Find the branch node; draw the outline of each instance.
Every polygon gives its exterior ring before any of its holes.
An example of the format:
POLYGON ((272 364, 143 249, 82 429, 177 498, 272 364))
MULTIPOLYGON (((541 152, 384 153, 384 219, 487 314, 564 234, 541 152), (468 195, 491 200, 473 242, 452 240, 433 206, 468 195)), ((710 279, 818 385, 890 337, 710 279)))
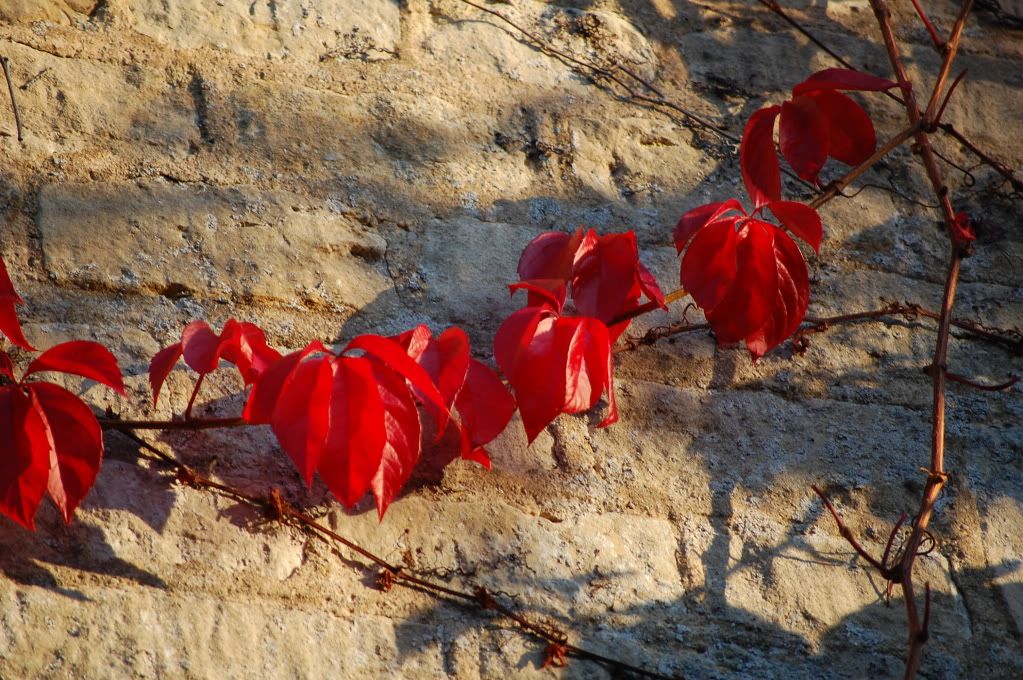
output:
POLYGON ((489 592, 486 588, 481 586, 475 590, 475 598, 480 607, 486 610, 497 610, 499 606, 496 600, 489 592))
POLYGON ((392 569, 383 568, 377 574, 375 580, 375 584, 378 589, 386 593, 391 591, 397 579, 400 578, 402 568, 399 566, 392 569))
POLYGON ((183 485, 195 488, 200 487, 207 479, 188 466, 183 464, 179 464, 176 474, 177 481, 183 485))
POLYGON ((552 642, 548 643, 544 650, 544 658, 540 668, 541 670, 549 667, 554 668, 564 668, 567 664, 566 656, 568 652, 567 646, 559 642, 552 642))
POLYGON ((284 498, 279 488, 274 487, 269 492, 266 501, 266 511, 270 519, 282 522, 295 513, 292 507, 284 498))

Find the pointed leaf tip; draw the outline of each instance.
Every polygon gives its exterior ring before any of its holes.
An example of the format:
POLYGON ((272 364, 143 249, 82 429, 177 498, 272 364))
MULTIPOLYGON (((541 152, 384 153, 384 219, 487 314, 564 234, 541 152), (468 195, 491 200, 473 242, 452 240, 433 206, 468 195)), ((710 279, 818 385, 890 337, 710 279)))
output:
POLYGON ((44 352, 31 363, 25 373, 24 377, 43 371, 54 371, 77 375, 94 380, 110 387, 122 395, 126 394, 123 379, 115 357, 103 346, 98 343, 87 341, 70 341, 52 347, 44 352))

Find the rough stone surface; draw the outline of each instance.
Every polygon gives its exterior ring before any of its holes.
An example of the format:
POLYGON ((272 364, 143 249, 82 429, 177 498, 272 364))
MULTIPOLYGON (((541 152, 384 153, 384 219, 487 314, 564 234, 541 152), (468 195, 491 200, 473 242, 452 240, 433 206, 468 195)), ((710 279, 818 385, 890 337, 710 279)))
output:
MULTIPOLYGON (((111 346, 126 373, 126 400, 89 381, 65 381, 93 405, 131 417, 170 418, 188 401, 194 378, 183 366, 170 373, 158 407, 151 406, 146 373, 149 358, 193 319, 255 321, 281 349, 428 324, 464 326, 484 361, 501 320, 522 302, 507 293, 522 245, 548 229, 636 230, 643 261, 669 290, 679 274, 670 232, 682 211, 743 192, 733 145, 690 125, 681 115, 640 105, 523 38, 515 28, 458 0, 105 0, 0 1, 0 54, 8 58, 26 135, 21 145, 5 105, 0 105, 0 250, 26 303, 20 310, 29 339, 40 347, 79 337, 111 346)), ((407 569, 467 590, 484 585, 536 622, 556 625, 582 646, 670 675, 692 678, 868 678, 901 676, 906 636, 904 606, 850 549, 808 486, 822 485, 869 551, 880 553, 895 518, 917 509, 929 450, 933 322, 842 325, 812 336, 804 354, 783 346, 753 365, 746 353, 694 332, 618 355, 615 367, 621 422, 598 431, 602 411, 558 419, 529 447, 517 418, 492 446, 493 471, 457 462, 438 479, 419 478, 379 523, 369 498, 345 512, 318 481, 307 491, 266 428, 145 434, 147 442, 250 494, 273 488, 326 524, 407 569)), ((223 497, 175 484, 129 440, 111 432, 101 476, 69 527, 45 503, 34 534, 0 518, 0 678, 614 677, 598 665, 575 660, 562 670, 540 669, 544 646, 499 619, 407 589, 376 590, 373 566, 223 497)), ((948 485, 932 522, 936 548, 917 562, 916 584, 932 586, 932 622, 921 678, 1023 678, 1023 387, 985 394, 953 385, 948 388, 948 485)), ((485 3, 564 54, 604 67, 622 64, 683 107, 740 134, 744 119, 831 59, 755 2, 655 0, 535 1, 485 3)), ((810 258, 814 317, 874 308, 887 299, 939 306, 947 253, 924 174, 903 148, 871 174, 857 197, 827 204, 821 255, 810 258)), ((1022 204, 981 167, 963 174, 944 165, 954 203, 976 217, 977 253, 965 262, 955 312, 994 327, 1023 327, 1022 204)), ((945 119, 1023 173, 1023 38, 989 10, 967 24, 960 65, 970 70, 945 119)), ((810 30, 840 53, 882 75, 889 71, 867 0, 784 3, 810 30)), ((1023 371, 1020 359, 994 346, 953 337, 951 370, 990 383, 1023 371)), ((908 5, 893 2, 912 77, 931 83, 941 63, 908 5)), ((224 370, 207 378, 197 409, 202 415, 235 416, 244 401, 239 376, 224 370)), ((884 140, 905 126, 903 110, 881 96, 863 95, 884 140)), ((630 335, 680 319, 684 303, 636 320, 630 335)), ((966 149, 939 137, 941 153, 963 168, 975 165, 966 149)), ((936 25, 950 26, 955 3, 929 3, 936 25)))

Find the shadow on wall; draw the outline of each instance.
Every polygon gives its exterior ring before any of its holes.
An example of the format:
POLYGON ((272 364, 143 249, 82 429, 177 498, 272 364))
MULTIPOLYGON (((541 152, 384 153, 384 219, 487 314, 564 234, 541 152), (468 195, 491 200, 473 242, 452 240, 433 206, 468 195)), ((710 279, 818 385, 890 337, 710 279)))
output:
MULTIPOLYGON (((670 244, 670 226, 684 208, 728 196, 736 187, 706 177, 684 191, 626 193, 620 180, 611 194, 573 178, 570 160, 557 153, 535 154, 538 140, 560 141, 550 121, 569 129, 587 118, 554 95, 510 102, 492 125, 513 143, 502 146, 492 130, 467 139, 436 121, 400 119, 388 128, 364 113, 354 120, 281 109, 277 126, 259 116, 251 91, 212 99, 210 133, 218 152, 277 161, 280 145, 342 140, 345 157, 374 159, 384 170, 361 177, 333 177, 327 172, 304 187, 320 198, 267 197, 264 190, 210 188, 201 184, 158 179, 118 196, 119 188, 61 187, 44 194, 39 219, 47 268, 74 285, 155 295, 178 282, 201 304, 219 295, 258 308, 263 298, 290 304, 334 301, 359 311, 338 330, 338 338, 369 330, 391 333, 418 321, 465 324, 483 356, 502 316, 520 303, 507 301, 501 286, 514 278, 514 262, 523 244, 545 229, 596 223, 604 231, 635 227, 662 281, 671 281, 677 266, 670 244), (495 201, 492 208, 456 207, 412 187, 481 152, 526 175, 522 197, 495 201), (82 238, 117 244, 151 259, 150 268, 133 268, 115 257, 92 268, 73 259, 82 238), (277 270, 290 273, 310 257, 340 288, 317 292, 318 281, 305 269, 284 280, 259 268, 274 256, 277 270), (366 223, 361 217, 382 203, 415 217, 366 223), (299 139, 273 138, 276 129, 299 130, 299 139), (378 287, 356 288, 352 281, 369 279, 378 287), (167 279, 176 266, 188 280, 167 279)), ((735 605, 728 584, 739 577, 770 585, 781 563, 811 565, 821 581, 851 568, 848 553, 822 552, 799 532, 820 519, 819 506, 798 513, 777 542, 756 542, 736 526, 736 499, 747 491, 801 486, 807 478, 832 483, 836 497, 848 488, 871 488, 870 507, 893 516, 916 499, 903 480, 916 478, 924 447, 893 451, 890 432, 904 432, 906 442, 926 442, 926 413, 897 404, 807 399, 799 402, 798 374, 790 395, 766 389, 728 392, 680 389, 668 395, 694 408, 642 427, 641 415, 662 408, 627 371, 622 382, 634 384, 618 434, 594 433, 595 448, 610 457, 634 423, 636 436, 676 456, 650 469, 664 473, 663 497, 679 486, 706 495, 707 543, 700 549, 678 545, 689 572, 685 596, 674 601, 632 605, 606 618, 566 619, 573 600, 600 579, 629 579, 631 574, 588 573, 557 580, 498 564, 507 581, 560 600, 545 614, 586 632, 586 640, 612 654, 634 644, 647 645, 654 663, 702 678, 744 673, 762 677, 788 665, 794 677, 878 677, 899 672, 905 625, 898 601, 889 609, 879 601, 826 622, 817 619, 814 640, 764 615, 735 605), (807 437, 806 422, 829 419, 830 429, 807 437)), ((699 12, 686 2, 626 2, 625 11, 665 44, 677 44, 699 91, 716 93, 788 88, 793 62, 813 64, 817 49, 795 42, 787 33, 756 36, 757 45, 780 58, 747 59, 751 46, 698 28, 699 12), (750 73, 715 74, 703 69, 725 59, 750 73), (667 6, 675 9, 671 21, 658 22, 667 6)), ((51 508, 40 517, 44 529, 31 536, 0 519, 0 569, 14 581, 85 599, 79 590, 61 587, 46 563, 163 587, 161 579, 118 558, 104 530, 79 522, 63 530, 51 508)), ((160 533, 175 507, 176 493, 121 462, 135 457, 130 445, 109 435, 110 453, 98 487, 85 505, 101 519, 105 510, 128 510, 160 533)), ((1006 662, 975 643, 1010 644, 1014 623, 1005 613, 992 615, 973 640, 954 627, 936 633, 925 662, 932 677, 996 676, 1006 662), (941 651, 976 646, 966 665, 941 651)), ((266 431, 250 435, 242 454, 217 461, 217 473, 237 485, 260 489, 267 479, 297 479, 266 431)), ((165 440, 188 464, 209 468, 234 432, 169 435, 165 440)), ((966 443, 984 441, 994 447, 975 449, 980 459, 1012 448, 1019 429, 991 434, 952 419, 966 443)), ((731 351, 713 354, 710 385, 736 384, 743 358, 731 351)), ((674 345, 670 350, 646 348, 634 368, 654 375, 686 350, 674 345)), ((935 619, 959 620, 963 599, 942 593, 934 597, 935 619)), ((1014 564, 1004 563, 962 575, 980 591, 1014 564)), ((721 114, 739 122, 757 107, 749 97, 735 110, 714 98, 721 114)), ((880 385, 876 375, 851 370, 835 372, 834 381, 880 385)), ((211 413, 235 414, 241 399, 235 394, 207 406, 211 413)), ((455 637, 481 627, 475 618, 455 625, 444 619, 455 637)), ((312 504, 325 502, 322 486, 304 496, 298 484, 292 492, 312 504)), ((420 633, 404 635, 399 624, 398 642, 410 656, 420 633)), ((1019 482, 1010 480, 998 489, 1007 497, 1023 500, 1019 482)), ((594 470, 553 471, 560 482, 582 473, 603 484, 594 470)), ((768 602, 791 616, 812 617, 812 607, 799 611, 768 602)), ((578 662, 566 672, 587 678, 591 668, 578 662)), ((241 510, 230 520, 246 527, 254 517, 241 510)), ((909 364, 920 357, 908 352, 893 358, 909 364)), ((284 171, 297 176, 307 169, 298 164, 284 171)), ((725 15, 738 29, 750 21, 725 15)), ((652 465, 639 450, 636 465, 652 465)), ((869 584, 880 601, 883 584, 869 584)), ((827 597, 825 582, 814 596, 827 597)), ((734 163, 722 167, 737 177, 734 163)))

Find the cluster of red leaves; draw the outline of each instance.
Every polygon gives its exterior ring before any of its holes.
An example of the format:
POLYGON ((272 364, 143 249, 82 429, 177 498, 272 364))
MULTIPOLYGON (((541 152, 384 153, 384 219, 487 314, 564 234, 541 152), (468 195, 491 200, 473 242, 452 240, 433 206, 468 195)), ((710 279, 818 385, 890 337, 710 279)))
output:
POLYGON ((203 321, 194 322, 185 328, 181 341, 160 351, 149 366, 155 402, 163 382, 180 357, 201 376, 199 382, 223 360, 234 364, 251 390, 242 417, 251 424, 269 424, 282 447, 308 485, 317 472, 335 497, 349 508, 372 490, 381 517, 421 460, 422 425, 417 403, 434 419, 438 440, 449 424, 458 431, 461 457, 491 466, 485 445, 503 430, 515 410, 515 402, 494 372, 469 356, 469 341, 463 330, 452 328, 435 339, 424 325, 393 338, 367 334, 354 339, 338 354, 316 341, 284 357, 266 345, 265 335, 256 325, 229 320, 218 336, 203 321))
MULTIPOLYGON (((102 431, 92 410, 76 396, 62 387, 52 383, 26 380, 37 373, 51 371, 76 375, 100 382, 123 394, 124 386, 116 360, 105 348, 94 342, 72 341, 54 346, 33 359, 20 380, 15 379, 13 362, 7 353, 0 351, 0 511, 29 529, 34 529, 34 518, 44 495, 48 493, 66 521, 70 521, 71 516, 94 482, 103 457, 102 431)), ((32 349, 22 333, 14 308, 20 300, 13 288, 2 259, 0 259, 0 331, 15 344, 25 349, 32 349)))
POLYGON ((521 281, 510 286, 511 291, 527 290, 527 306, 508 317, 497 332, 494 343, 495 359, 508 378, 514 391, 528 440, 532 441, 559 413, 580 413, 593 407, 606 389, 610 408, 600 427, 617 422, 618 415, 613 386, 612 345, 631 322, 616 320, 638 307, 641 295, 663 306, 665 297, 651 274, 640 262, 633 232, 601 236, 581 229, 572 234, 553 232, 543 233, 525 247, 517 267, 521 281), (565 306, 569 289, 576 314, 566 313, 565 306))
POLYGON ((774 135, 775 121, 779 121, 779 146, 782 156, 801 178, 817 183, 819 173, 828 157, 850 165, 857 165, 868 159, 876 148, 876 133, 872 122, 866 111, 853 100, 837 90, 882 91, 895 87, 897 83, 853 70, 833 68, 820 71, 793 87, 791 99, 780 105, 766 107, 754 113, 745 127, 740 153, 743 178, 756 207, 781 199, 780 165, 775 150, 774 135))
POLYGON ((816 210, 800 202, 782 201, 780 164, 774 142, 775 123, 779 120, 779 146, 783 157, 800 177, 815 182, 828 156, 851 165, 867 160, 876 148, 876 134, 868 114, 851 99, 836 90, 887 90, 897 84, 870 75, 846 69, 829 69, 817 73, 793 88, 791 100, 757 111, 747 123, 739 152, 744 183, 755 209, 748 215, 736 199, 699 206, 682 216, 673 235, 678 253, 685 251, 680 270, 680 282, 704 313, 720 344, 744 341, 754 358, 758 358, 793 333, 804 318, 809 301, 809 275, 803 255, 785 229, 818 251, 824 230, 816 210), (760 219, 765 210, 770 211, 784 229, 760 219))

